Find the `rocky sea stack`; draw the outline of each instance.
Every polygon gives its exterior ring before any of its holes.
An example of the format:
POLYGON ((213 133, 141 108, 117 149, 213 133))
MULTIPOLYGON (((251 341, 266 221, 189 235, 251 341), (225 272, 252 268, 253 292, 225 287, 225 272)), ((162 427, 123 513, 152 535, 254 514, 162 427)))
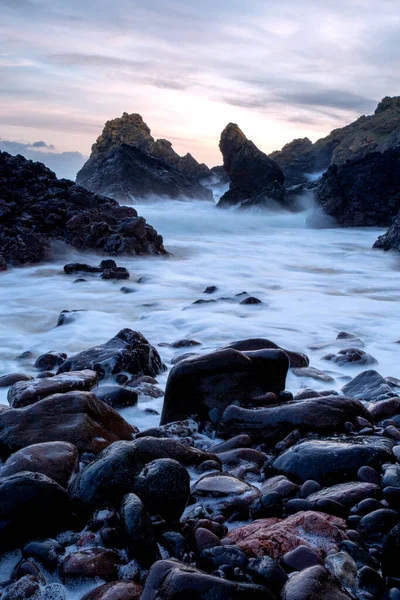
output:
POLYGON ((236 124, 229 123, 222 133, 219 146, 223 157, 223 164, 230 181, 230 188, 220 199, 217 206, 221 208, 233 206, 247 207, 252 206, 261 206, 267 208, 282 207, 287 209, 291 207, 284 189, 284 176, 278 165, 265 154, 257 148, 253 142, 249 140, 236 124))
POLYGON ((76 182, 91 191, 103 194, 123 202, 146 199, 153 196, 175 199, 196 199, 213 200, 212 192, 199 182, 214 176, 205 164, 198 163, 189 153, 182 157, 177 154, 168 140, 162 139, 155 140, 152 136, 150 129, 139 114, 129 114, 125 112, 121 117, 106 122, 102 133, 92 147, 91 156, 77 175, 76 182))
POLYGON ((385 97, 378 105, 373 115, 359 117, 356 121, 342 128, 335 129, 327 136, 318 140, 314 144, 307 138, 295 140, 285 145, 282 150, 273 152, 269 155, 280 167, 285 175, 285 183, 288 187, 307 182, 310 174, 325 171, 332 165, 341 165, 350 160, 359 160, 372 152, 381 152, 394 148, 400 144, 400 97, 385 97))
POLYGON ((10 265, 17 266, 27 263, 37 263, 49 257, 52 242, 62 241, 80 250, 90 249, 113 255, 165 254, 162 237, 131 207, 121 207, 116 201, 91 192, 65 179, 57 179, 56 175, 42 164, 29 161, 21 156, 14 157, 4 152, 0 152, 0 270, 10 265))

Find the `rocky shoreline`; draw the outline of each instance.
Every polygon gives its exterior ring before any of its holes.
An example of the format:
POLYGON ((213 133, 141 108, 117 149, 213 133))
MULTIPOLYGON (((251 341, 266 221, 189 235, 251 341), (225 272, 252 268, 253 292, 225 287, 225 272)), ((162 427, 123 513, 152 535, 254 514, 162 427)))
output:
POLYGON ((10 407, 0 407, 0 449, 3 462, 0 473, 1 552, 18 551, 9 580, 1 582, 2 598, 64 598, 69 585, 85 582, 91 587, 84 600, 172 600, 195 594, 196 598, 293 600, 321 598, 398 600, 400 589, 397 567, 400 545, 400 381, 392 377, 384 379, 374 368, 374 358, 361 349, 363 341, 344 331, 326 345, 326 359, 345 371, 354 361, 367 368, 338 391, 304 388, 294 396, 285 386, 289 369, 307 381, 329 375, 312 367, 308 355, 286 350, 264 338, 241 340, 207 354, 199 352, 196 340, 182 339, 174 344, 182 356, 169 371, 160 426, 142 431, 119 415, 120 408, 136 405, 139 396, 163 395, 156 378, 167 369, 157 349, 139 333, 125 328, 106 343, 67 357, 62 348, 35 358, 36 377, 14 372, 0 378, 0 386, 7 388, 10 407), (184 358, 192 347, 195 355, 184 358))

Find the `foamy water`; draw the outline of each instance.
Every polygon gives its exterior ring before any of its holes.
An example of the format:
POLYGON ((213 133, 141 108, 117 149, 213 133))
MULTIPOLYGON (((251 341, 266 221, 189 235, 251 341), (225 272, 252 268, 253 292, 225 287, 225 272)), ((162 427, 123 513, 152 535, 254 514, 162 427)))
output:
MULTIPOLYGON (((207 202, 177 202, 166 201, 140 206, 139 212, 163 235, 166 248, 172 253, 172 257, 121 258, 117 263, 128 268, 131 274, 130 281, 109 282, 85 274, 88 283, 73 283, 77 276, 66 276, 62 270, 65 263, 75 261, 97 264, 103 256, 64 250, 54 263, 13 270, 0 275, 0 374, 21 371, 33 374, 32 360, 17 362, 15 357, 28 350, 36 356, 49 350, 63 351, 70 355, 106 341, 125 326, 140 331, 156 346, 167 366, 173 356, 193 349, 174 349, 158 345, 187 337, 197 339, 203 345, 193 350, 201 352, 211 351, 231 341, 252 337, 266 337, 289 349, 305 352, 311 357, 311 365, 328 371, 336 379, 333 385, 288 375, 288 389, 294 392, 303 387, 339 389, 349 377, 360 371, 360 367, 340 368, 321 359, 331 349, 309 350, 309 345, 334 339, 339 331, 350 331, 365 341, 366 350, 378 359, 377 369, 384 376, 400 376, 400 324, 398 319, 400 295, 400 254, 372 250, 371 246, 382 230, 372 229, 347 229, 313 230, 305 228, 306 213, 294 215, 269 215, 265 213, 219 210, 207 202), (56 328, 58 314, 64 310, 81 310, 73 323, 56 328), (244 291, 262 300, 260 305, 241 305, 238 294, 244 291), (219 300, 213 304, 191 305, 198 298, 219 300), (219 289, 212 296, 201 293, 209 285, 216 285, 219 289), (119 290, 123 285, 133 288, 135 293, 125 294, 119 290)), ((162 399, 149 399, 140 401, 138 408, 123 410, 124 417, 143 428, 156 425, 159 417, 142 412, 148 407, 160 410, 162 399)), ((0 390, 0 401, 6 404, 6 390, 0 390)), ((160 386, 165 384, 166 374, 159 378, 160 386)))

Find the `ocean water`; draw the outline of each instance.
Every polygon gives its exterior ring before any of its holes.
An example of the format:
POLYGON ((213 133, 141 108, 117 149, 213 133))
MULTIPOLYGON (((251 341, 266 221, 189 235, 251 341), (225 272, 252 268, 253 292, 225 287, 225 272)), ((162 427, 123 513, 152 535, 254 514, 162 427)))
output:
MULTIPOLYGON (((399 318, 400 284, 400 255, 371 249, 381 229, 334 229, 314 230, 306 227, 307 212, 296 214, 271 214, 257 211, 219 210, 207 202, 156 201, 137 208, 162 235, 171 257, 119 258, 118 264, 127 267, 132 275, 129 281, 111 282, 87 275, 85 283, 73 283, 77 276, 66 276, 62 270, 65 263, 75 261, 97 264, 103 256, 87 253, 83 254, 64 247, 58 247, 56 260, 48 264, 11 270, 0 275, 0 374, 20 371, 34 374, 33 359, 16 362, 15 357, 29 350, 36 356, 44 352, 54 350, 72 354, 104 342, 126 327, 139 331, 157 348, 168 367, 173 356, 189 351, 208 352, 232 341, 252 337, 265 337, 288 349, 308 353, 312 366, 328 371, 335 381, 329 384, 289 374, 287 388, 294 393, 304 387, 340 389, 347 380, 366 367, 340 367, 322 358, 335 347, 313 349, 308 347, 334 340, 340 331, 352 332, 365 342, 365 350, 378 359, 377 370, 384 376, 400 377, 400 322, 399 318), (184 338, 192 338, 202 343, 200 347, 175 349, 159 344, 170 343, 184 338), (63 310, 79 310, 74 322, 56 328, 58 315, 63 310), (255 296, 263 302, 257 305, 241 305, 242 292, 255 296), (212 295, 203 294, 203 290, 213 284, 219 289, 212 295), (199 298, 217 300, 211 303, 192 305, 199 298), (135 292, 127 294, 120 291, 122 286, 131 287, 135 292)), ((145 413, 144 408, 161 409, 162 400, 142 397, 138 407, 123 411, 124 417, 142 428, 158 425, 158 416, 145 413)), ((6 404, 6 390, 0 388, 0 402, 6 404)), ((158 378, 161 388, 165 385, 167 373, 158 378)))

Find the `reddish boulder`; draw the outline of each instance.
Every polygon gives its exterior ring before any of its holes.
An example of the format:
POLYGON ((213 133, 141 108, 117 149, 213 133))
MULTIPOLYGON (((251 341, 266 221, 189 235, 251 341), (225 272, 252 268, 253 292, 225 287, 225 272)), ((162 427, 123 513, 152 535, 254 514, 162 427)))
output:
POLYGON ((138 584, 132 581, 117 581, 104 584, 92 590, 83 596, 81 600, 139 600, 143 588, 138 584))
POLYGON ((72 578, 76 579, 97 578, 110 581, 117 579, 118 571, 119 557, 117 553, 111 550, 96 547, 71 553, 63 560, 60 566, 60 576, 62 580, 72 578))

